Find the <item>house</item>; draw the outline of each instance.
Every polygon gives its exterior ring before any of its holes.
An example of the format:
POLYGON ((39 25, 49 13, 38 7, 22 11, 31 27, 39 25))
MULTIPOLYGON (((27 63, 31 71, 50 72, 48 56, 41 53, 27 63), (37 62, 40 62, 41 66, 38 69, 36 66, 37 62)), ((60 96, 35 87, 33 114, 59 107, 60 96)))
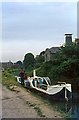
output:
POLYGON ((2 62, 0 63, 2 67, 2 69, 10 68, 14 65, 13 64, 10 60, 9 62, 2 62))
POLYGON ((46 50, 41 52, 40 55, 36 56, 38 59, 40 56, 44 57, 44 62, 50 61, 54 59, 53 58, 56 52, 59 51, 59 47, 50 47, 52 48, 47 48, 46 50))
POLYGON ((44 58, 45 56, 45 62, 52 60, 53 60, 53 58, 56 52, 59 51, 59 47, 53 47, 49 49, 47 48, 45 51, 44 58))

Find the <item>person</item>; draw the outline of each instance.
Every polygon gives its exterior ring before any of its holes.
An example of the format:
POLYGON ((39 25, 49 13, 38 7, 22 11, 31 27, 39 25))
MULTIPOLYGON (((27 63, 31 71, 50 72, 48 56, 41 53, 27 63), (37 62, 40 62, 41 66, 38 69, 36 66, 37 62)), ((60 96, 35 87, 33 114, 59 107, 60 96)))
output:
POLYGON ((30 83, 26 73, 25 72, 24 81, 25 87, 30 87, 30 83))
POLYGON ((24 76, 24 80, 27 80, 27 76, 25 72, 24 76))
POLYGON ((25 71, 22 70, 19 75, 21 78, 21 85, 24 85, 24 81, 25 71))

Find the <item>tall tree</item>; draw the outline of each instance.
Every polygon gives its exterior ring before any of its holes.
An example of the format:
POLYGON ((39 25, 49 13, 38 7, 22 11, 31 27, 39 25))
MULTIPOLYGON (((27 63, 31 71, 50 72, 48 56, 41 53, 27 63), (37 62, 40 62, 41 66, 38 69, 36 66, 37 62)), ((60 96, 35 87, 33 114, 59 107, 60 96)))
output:
POLYGON ((28 53, 24 56, 23 65, 25 69, 32 69, 34 67, 35 63, 35 59, 33 54, 32 53, 28 53))

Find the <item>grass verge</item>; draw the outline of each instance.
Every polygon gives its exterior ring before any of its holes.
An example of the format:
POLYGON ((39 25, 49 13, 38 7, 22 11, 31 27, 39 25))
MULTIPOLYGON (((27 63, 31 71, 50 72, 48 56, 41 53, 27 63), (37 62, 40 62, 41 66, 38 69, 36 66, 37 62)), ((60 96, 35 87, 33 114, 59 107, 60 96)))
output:
POLYGON ((18 86, 17 80, 16 80, 15 76, 11 74, 12 73, 7 70, 6 69, 3 73, 2 71, 2 85, 5 85, 9 90, 10 86, 16 86, 14 85, 18 86))

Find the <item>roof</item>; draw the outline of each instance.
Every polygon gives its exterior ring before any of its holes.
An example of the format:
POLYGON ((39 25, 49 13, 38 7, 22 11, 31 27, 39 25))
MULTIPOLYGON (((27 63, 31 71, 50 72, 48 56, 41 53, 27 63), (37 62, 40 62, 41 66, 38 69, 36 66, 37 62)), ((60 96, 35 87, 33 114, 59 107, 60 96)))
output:
POLYGON ((59 51, 59 47, 53 47, 49 49, 51 53, 57 53, 55 52, 59 51))
POLYGON ((63 35, 69 36, 72 35, 71 33, 67 33, 63 35))

